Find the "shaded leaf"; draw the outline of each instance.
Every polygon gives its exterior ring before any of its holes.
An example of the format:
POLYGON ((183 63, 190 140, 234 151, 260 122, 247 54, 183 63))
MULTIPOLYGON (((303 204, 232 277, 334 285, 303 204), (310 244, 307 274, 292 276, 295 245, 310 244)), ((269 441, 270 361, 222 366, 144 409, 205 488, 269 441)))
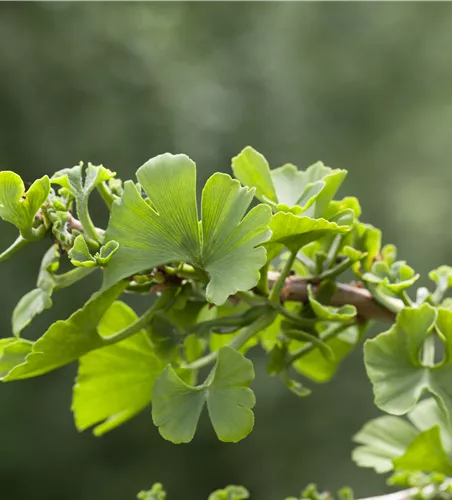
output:
POLYGON ((452 394, 450 390, 450 382, 452 375, 452 310, 440 309, 438 313, 438 326, 446 340, 445 348, 446 352, 444 362, 431 366, 425 366, 420 359, 420 353, 426 339, 431 333, 437 318, 437 311, 428 304, 424 304, 417 308, 405 308, 398 315, 395 323, 391 329, 366 342, 364 348, 364 353, 366 369, 373 386, 376 405, 382 410, 392 414, 399 415, 406 413, 412 409, 424 391, 430 392, 450 417, 452 410, 452 394))
POLYGON ((408 422, 400 418, 391 416, 384 416, 372 420, 365 424, 363 428, 353 437, 353 441, 362 445, 354 449, 352 453, 352 458, 359 467, 370 467, 374 468, 376 472, 381 473, 388 472, 394 468, 393 459, 402 456, 419 433, 414 426, 408 422))
MULTIPOLYGON (((95 424, 103 422, 94 429, 94 434, 100 436, 133 417, 150 404, 155 380, 165 368, 166 363, 157 357, 145 331, 141 330, 134 335, 113 345, 94 350, 80 358, 77 378, 74 386, 72 408, 77 429, 82 431, 95 424)), ((137 316, 131 308, 122 302, 113 303, 103 316, 98 326, 98 331, 101 336, 109 336, 129 326, 137 320, 137 316)))
POLYGON ((223 346, 219 351, 216 365, 205 383, 201 386, 191 387, 182 381, 171 366, 167 366, 154 385, 152 414, 154 423, 159 429, 160 434, 166 439, 176 443, 189 442, 193 438, 200 415, 205 402, 207 403, 208 411, 212 424, 219 439, 228 442, 236 442, 247 436, 252 430, 254 418, 251 410, 255 403, 254 393, 249 389, 249 385, 254 376, 253 364, 232 348, 223 346))
POLYGON ((32 350, 23 363, 12 369, 2 380, 8 381, 22 379, 41 375, 71 362, 90 351, 103 345, 101 336, 97 333, 97 327, 104 313, 126 288, 127 283, 123 281, 102 292, 96 292, 84 306, 73 314, 66 320, 60 320, 51 325, 45 334, 33 344, 32 350))

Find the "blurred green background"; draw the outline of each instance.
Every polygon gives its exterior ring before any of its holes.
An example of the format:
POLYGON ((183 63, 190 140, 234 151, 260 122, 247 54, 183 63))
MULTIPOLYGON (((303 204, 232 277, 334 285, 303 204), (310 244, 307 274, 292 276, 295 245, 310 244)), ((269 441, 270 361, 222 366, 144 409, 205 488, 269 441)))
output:
MULTIPOLYGON (((128 179, 145 160, 164 151, 187 153, 198 163, 200 185, 213 171, 230 171, 230 159, 248 143, 266 155, 273 167, 290 161, 304 168, 319 159, 331 166, 350 170, 341 195, 358 195, 363 207, 363 219, 383 229, 385 241, 398 244, 400 255, 421 273, 451 260, 452 234, 450 226, 452 167, 452 5, 447 3, 245 3, 2 3, 0 9, 0 168, 14 170, 29 181, 84 160, 102 164, 128 179)), ((307 482, 316 481, 323 489, 352 485, 359 497, 385 492, 384 479, 351 463, 351 437, 368 418, 377 414, 359 348, 331 384, 315 387, 312 397, 297 399, 276 380, 265 375, 265 359, 256 351, 256 430, 241 444, 219 444, 205 418, 192 444, 176 446, 162 440, 152 424, 149 411, 101 439, 75 432, 69 407, 75 364, 34 380, 0 386, 0 498, 6 500, 132 500, 138 491, 158 480, 166 484, 170 499, 203 500, 212 489, 231 483, 247 485, 256 500, 277 500, 299 492, 307 482)), ((19 258, 1 266, 1 337, 11 336, 10 315, 18 299, 34 286, 40 256, 48 242, 29 247, 19 258)), ((55 296, 55 307, 25 331, 28 338, 37 338, 51 321, 68 316, 99 284, 99 277, 55 296)), ((15 229, 3 223, 0 232, 1 249, 15 237, 15 229)), ((105 212, 99 203, 97 223, 105 222, 105 212)))

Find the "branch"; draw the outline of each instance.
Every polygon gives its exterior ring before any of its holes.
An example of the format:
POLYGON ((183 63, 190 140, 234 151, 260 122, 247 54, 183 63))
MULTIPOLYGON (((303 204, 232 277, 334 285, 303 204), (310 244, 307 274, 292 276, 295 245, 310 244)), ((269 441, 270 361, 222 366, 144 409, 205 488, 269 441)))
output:
MULTIPOLYGON (((80 232, 81 232, 85 231, 80 221, 76 218, 69 212, 68 227, 68 229, 72 230, 76 230, 80 232)), ((103 236, 105 232, 105 230, 96 227, 95 230, 96 231, 98 235, 103 236)))
POLYGON ((377 496, 364 498, 359 500, 409 500, 413 498, 441 498, 441 493, 452 485, 452 480, 447 479, 440 485, 430 484, 422 488, 416 487, 411 488, 407 489, 384 495, 377 496), (437 494, 432 497, 430 496, 435 493, 437 494))
MULTIPOLYGON (((371 319, 388 322, 394 322, 396 315, 394 312, 380 305, 372 296, 368 290, 347 284, 336 283, 337 289, 331 298, 330 305, 338 307, 349 304, 355 306, 360 317, 367 320, 371 319)), ((311 281, 295 276, 291 276, 286 279, 281 294, 281 301, 287 301, 308 302, 308 285, 311 281)), ((270 288, 276 283, 279 273, 270 271, 268 274, 268 280, 270 288)))

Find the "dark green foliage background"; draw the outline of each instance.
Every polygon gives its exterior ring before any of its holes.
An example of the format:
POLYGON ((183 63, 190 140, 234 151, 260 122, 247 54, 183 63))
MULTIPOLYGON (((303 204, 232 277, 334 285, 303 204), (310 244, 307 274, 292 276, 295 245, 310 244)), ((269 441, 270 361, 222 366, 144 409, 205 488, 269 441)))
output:
MULTIPOLYGON (((13 169, 29 181, 82 160, 102 163, 126 179, 150 157, 166 151, 188 153, 198 164, 200 185, 214 170, 230 171, 230 159, 249 143, 265 154, 274 167, 290 161, 304 167, 320 159, 332 167, 349 169, 349 177, 340 194, 360 197, 365 219, 383 229, 386 242, 393 241, 410 264, 422 273, 451 260, 452 110, 452 4, 436 3, 4 3, 0 4, 0 169, 13 169)), ((256 424, 254 433, 239 445, 220 444, 205 419, 192 444, 176 446, 161 440, 148 412, 101 439, 75 432, 69 409, 75 365, 27 382, 17 382, 0 386, 0 498, 7 500, 127 500, 158 479, 167 485, 171 498, 201 500, 213 489, 229 483, 247 484, 257 500, 276 500, 297 492, 309 481, 317 481, 323 489, 351 484, 360 496, 383 492, 383 480, 369 471, 360 471, 350 462, 351 437, 369 417, 377 415, 359 349, 330 385, 316 387, 313 396, 301 400, 288 393, 278 381, 265 376, 264 358, 256 352, 256 424)), ((40 257, 47 243, 41 242, 1 268, 1 336, 10 336, 10 313, 21 295, 33 287, 40 257)), ((36 339, 54 319, 67 317, 100 284, 99 276, 55 296, 56 306, 24 333, 36 339)), ((2 249, 15 236, 13 228, 3 224, 0 233, 2 249)), ((92 206, 99 224, 105 223, 106 213, 100 203, 92 206)), ((143 309, 143 298, 135 303, 143 309)))

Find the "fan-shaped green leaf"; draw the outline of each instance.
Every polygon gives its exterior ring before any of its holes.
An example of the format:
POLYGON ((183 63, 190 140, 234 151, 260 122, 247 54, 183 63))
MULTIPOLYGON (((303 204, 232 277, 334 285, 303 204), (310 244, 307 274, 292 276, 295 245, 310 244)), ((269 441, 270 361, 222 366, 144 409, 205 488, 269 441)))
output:
MULTIPOLYGON (((77 429, 81 431, 101 422, 94 430, 94 435, 102 435, 139 413, 150 403, 155 380, 167 364, 157 357, 146 333, 142 330, 136 334, 115 344, 92 351, 80 358, 77 378, 74 387, 72 408, 77 429)), ((113 303, 103 316, 98 326, 98 331, 101 336, 111 335, 131 325, 138 318, 133 310, 121 301, 113 303)))
POLYGON ((399 261, 389 264, 390 260, 384 260, 382 261, 378 261, 373 264, 370 272, 365 273, 362 278, 369 283, 379 284, 394 293, 399 293, 411 286, 418 280, 420 274, 416 274, 414 270, 403 261, 399 261))
POLYGON ((97 327, 102 317, 110 306, 126 288, 127 283, 123 281, 108 289, 94 294, 89 301, 66 320, 60 320, 51 325, 45 334, 33 344, 32 350, 23 363, 12 369, 2 380, 8 381, 22 379, 41 375, 71 362, 90 351, 103 346, 101 335, 97 333, 97 327))
POLYGON ((255 403, 254 393, 249 389, 249 385, 254 376, 253 364, 232 348, 224 346, 219 351, 216 365, 204 385, 192 387, 182 381, 171 366, 167 366, 154 385, 152 414, 154 423, 164 438, 176 443, 188 442, 192 440, 204 403, 207 402, 209 416, 219 440, 230 442, 236 442, 247 436, 252 430, 254 418, 251 410, 255 403))
POLYGON ((405 308, 398 314, 396 322, 390 330, 379 335, 374 339, 366 341, 364 348, 366 370, 374 388, 375 402, 379 408, 391 414, 400 415, 406 413, 412 409, 424 391, 428 391, 436 398, 443 409, 447 411, 449 418, 452 413, 452 394, 450 388, 450 382, 452 375, 452 311, 440 309, 438 315, 438 325, 446 341, 445 347, 446 353, 444 361, 433 366, 424 365, 420 360, 420 353, 426 339, 431 333, 437 318, 437 311, 428 304, 424 304, 417 308, 405 308))
POLYGON ((272 216, 270 227, 272 234, 271 239, 265 243, 265 247, 270 247, 270 254, 275 254, 275 249, 280 249, 283 245, 292 252, 296 252, 303 246, 315 240, 328 233, 334 234, 345 233, 352 228, 347 225, 339 225, 334 222, 331 222, 324 219, 313 219, 304 216, 300 217, 291 213, 279 212, 272 216))
POLYGON ((0 378, 4 377, 14 367, 23 363, 26 357, 31 351, 33 343, 24 339, 8 338, 0 339, 0 378))
POLYGON ((105 271, 105 288, 123 278, 168 262, 187 262, 206 271, 210 278, 206 292, 208 301, 218 304, 224 303, 229 295, 252 288, 258 282, 260 269, 266 262, 265 249, 256 246, 267 240, 270 235, 267 227, 271 212, 264 204, 256 207, 243 217, 253 197, 253 191, 245 188, 225 174, 214 174, 207 182, 202 193, 202 225, 198 221, 196 202, 196 179, 195 164, 185 155, 164 154, 150 160, 137 171, 137 177, 149 198, 148 202, 143 199, 139 190, 132 182, 125 182, 122 199, 114 203, 105 241, 116 240, 121 246, 105 271))
POLYGON ((379 473, 388 472, 394 468, 393 459, 402 456, 418 434, 418 430, 413 425, 399 417, 388 416, 384 416, 372 420, 365 424, 363 428, 353 437, 354 441, 362 445, 354 449, 352 453, 352 459, 361 467, 372 467, 379 473))
POLYGON ((312 165, 305 171, 300 171, 290 163, 271 171, 267 161, 264 156, 252 148, 248 146, 232 160, 232 168, 235 176, 243 185, 256 189, 256 197, 262 201, 271 204, 275 210, 299 214, 309 209, 307 215, 315 217, 322 217, 347 174, 345 170, 332 169, 319 162, 312 165))
POLYGON ((320 319, 328 321, 345 321, 350 320, 356 317, 357 311, 355 306, 351 305, 346 305, 339 307, 335 307, 321 304, 319 301, 317 301, 313 294, 311 284, 308 287, 308 292, 309 302, 316 316, 320 319))
POLYGON ((20 176, 13 172, 9 171, 2 171, 0 174, 0 217, 4 220, 13 224, 19 229, 21 236, 25 239, 36 239, 37 235, 33 230, 34 218, 38 211, 47 199, 50 189, 50 184, 48 176, 44 176, 33 183, 27 192, 25 192, 25 186, 20 176))

